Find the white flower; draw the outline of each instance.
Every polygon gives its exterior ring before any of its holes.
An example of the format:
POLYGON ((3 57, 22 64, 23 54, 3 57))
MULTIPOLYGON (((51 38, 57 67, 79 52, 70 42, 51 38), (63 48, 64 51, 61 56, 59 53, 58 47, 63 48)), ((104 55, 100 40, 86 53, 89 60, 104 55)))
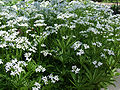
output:
POLYGON ((36 87, 32 87, 32 90, 38 90, 40 89, 36 87))
POLYGON ((4 2, 0 1, 0 4, 3 4, 4 6, 4 2))
POLYGON ((64 36, 61 38, 65 39, 68 39, 69 36, 64 36))
POLYGON ((89 45, 85 44, 83 44, 85 49, 88 49, 89 47, 89 45))
POLYGON ((101 57, 104 57, 105 59, 105 54, 101 53, 101 57))
POLYGON ((52 83, 56 83, 54 82, 59 81, 58 75, 53 76, 53 74, 50 74, 48 77, 50 78, 52 83))
POLYGON ((72 72, 75 72, 75 74, 79 73, 80 69, 78 68, 77 68, 76 64, 75 66, 72 66, 72 72))
POLYGON ((104 49, 104 51, 107 51, 109 55, 115 55, 114 52, 114 51, 108 49, 104 49))
POLYGON ((39 83, 35 82, 35 84, 34 84, 37 88, 41 88, 41 85, 39 83))
POLYGON ((75 74, 79 73, 80 69, 78 67, 75 71, 75 74))
POLYGON ((2 59, 0 59, 0 64, 3 64, 2 59))
POLYGON ((49 50, 44 50, 39 53, 42 53, 44 56, 51 55, 53 54, 49 53, 49 50))
POLYGON ((95 61, 91 62, 95 65, 97 64, 97 61, 95 61))
POLYGON ((41 47, 46 47, 46 45, 45 44, 41 44, 41 47))
POLYGON ((48 80, 46 76, 42 77, 42 79, 46 85, 47 83, 48 85, 48 80))
POLYGON ((77 54, 76 55, 82 56, 80 55, 84 54, 84 50, 80 49, 78 53, 77 51, 77 54))
POLYGON ((75 66, 72 66, 72 72, 74 72, 77 68, 76 64, 75 66))
POLYGON ((51 79, 53 79, 53 74, 50 74, 48 77, 51 79))
POLYGON ((96 42, 94 43, 91 44, 98 47, 100 47, 102 46, 102 43, 98 42, 96 42))
POLYGON ((28 27, 28 24, 26 23, 20 23, 22 24, 18 24, 18 26, 28 27))
POLYGON ((26 59, 29 63, 32 59, 33 58, 26 58, 26 59))
POLYGON ((18 7, 15 5, 11 6, 16 10, 18 10, 18 7))
POLYGON ((42 72, 40 71, 44 72, 47 70, 44 68, 40 65, 39 64, 38 68, 35 69, 36 72, 42 72))
POLYGON ((44 68, 42 68, 42 72, 45 72, 47 70, 44 68))
POLYGON ((26 33, 28 33, 33 30, 27 30, 26 33))
POLYGON ((104 63, 99 62, 98 61, 98 66, 100 66, 104 63))
POLYGON ((54 75, 54 80, 59 81, 58 75, 56 75, 55 77, 54 75))
POLYGON ((27 58, 31 56, 31 53, 26 53, 23 55, 27 58))
POLYGON ((36 20, 35 23, 44 23, 44 20, 36 20))
POLYGON ((83 42, 77 41, 71 46, 72 49, 73 47, 75 51, 76 50, 83 44, 81 43, 83 42))
POLYGON ((111 55, 115 55, 113 51, 112 50, 108 50, 108 54, 111 55))
POLYGON ((36 23, 38 24, 34 24, 34 26, 47 26, 47 24, 43 23, 36 23))
POLYGON ((103 64, 103 63, 95 61, 91 62, 93 63, 96 68, 97 68, 103 64))
POLYGON ((5 65, 6 72, 11 71, 10 75, 16 76, 14 75, 20 75, 21 72, 24 71, 23 66, 27 66, 27 64, 23 61, 17 61, 16 57, 15 59, 11 60, 11 62, 7 62, 5 65))

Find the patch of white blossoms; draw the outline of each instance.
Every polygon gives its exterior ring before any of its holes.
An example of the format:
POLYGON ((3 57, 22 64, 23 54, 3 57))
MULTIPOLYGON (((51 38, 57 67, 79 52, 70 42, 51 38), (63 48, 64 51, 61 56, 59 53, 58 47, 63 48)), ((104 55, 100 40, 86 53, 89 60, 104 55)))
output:
POLYGON ((64 20, 68 18, 74 18, 78 16, 75 14, 70 13, 66 12, 67 13, 62 14, 64 13, 61 13, 57 15, 57 19, 63 19, 64 20))
POLYGON ((100 47, 102 46, 102 43, 98 42, 96 42, 94 43, 91 44, 98 47, 100 47))
POLYGON ((114 51, 108 49, 104 49, 104 51, 108 52, 109 55, 113 55, 114 57, 114 54, 115 56, 114 51))
POLYGON ((75 51, 76 50, 83 44, 81 43, 83 42, 77 41, 71 46, 72 49, 73 47, 75 51))
POLYGON ((15 59, 12 59, 11 62, 7 62, 5 65, 5 68, 6 72, 10 72, 10 75, 16 76, 14 75, 21 75, 19 74, 25 70, 22 68, 27 66, 26 62, 22 61, 17 61, 16 57, 15 59))
POLYGON ((82 49, 78 50, 79 51, 75 54, 79 56, 80 56, 85 53, 83 49, 82 49))
POLYGON ((48 85, 48 81, 50 78, 51 83, 56 83, 54 82, 59 81, 59 79, 58 75, 53 76, 53 74, 51 74, 47 76, 43 76, 42 79, 46 85, 47 83, 48 85))
POLYGON ((47 70, 45 68, 40 65, 34 70, 37 72, 45 72, 47 70))
POLYGON ((31 88, 33 89, 31 90, 40 90, 41 88, 41 84, 40 84, 37 82, 36 81, 34 85, 36 86, 31 88))
POLYGON ((76 73, 75 74, 79 73, 80 69, 78 68, 77 68, 76 64, 75 66, 72 66, 72 72, 76 73))
POLYGON ((57 81, 59 81, 59 79, 58 75, 53 76, 53 74, 48 75, 48 78, 51 79, 51 82, 54 83, 57 81))
POLYGON ((95 61, 91 62, 95 65, 95 68, 97 68, 102 65, 103 65, 103 63, 99 61, 100 62, 95 61))
POLYGON ((32 58, 30 58, 31 54, 32 53, 25 53, 24 56, 28 62, 31 61, 32 58))
POLYGON ((52 53, 49 53, 49 50, 44 50, 39 53, 41 53, 45 56, 50 55, 52 55, 52 53))

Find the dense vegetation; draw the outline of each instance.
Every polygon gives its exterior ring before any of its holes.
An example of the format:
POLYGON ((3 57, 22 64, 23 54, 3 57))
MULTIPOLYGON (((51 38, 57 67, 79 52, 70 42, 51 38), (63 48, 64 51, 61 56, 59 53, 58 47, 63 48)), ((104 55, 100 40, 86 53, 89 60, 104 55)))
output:
POLYGON ((13 3, 5 1, 0 1, 0 90, 40 90, 38 89, 45 90, 98 90, 101 88, 106 88, 109 84, 113 84, 113 77, 120 74, 116 71, 120 66, 120 14, 113 15, 113 11, 107 6, 99 5, 92 1, 83 1, 59 2, 55 0, 50 1, 34 2, 33 1, 13 2, 13 3))

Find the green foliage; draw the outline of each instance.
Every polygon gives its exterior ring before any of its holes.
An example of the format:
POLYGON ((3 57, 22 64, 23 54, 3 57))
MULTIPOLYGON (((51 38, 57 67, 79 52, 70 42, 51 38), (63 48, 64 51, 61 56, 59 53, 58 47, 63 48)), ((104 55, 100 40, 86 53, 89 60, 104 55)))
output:
POLYGON ((119 43, 120 39, 119 40, 120 34, 120 20, 119 22, 120 16, 118 15, 113 15, 113 11, 106 6, 98 5, 91 1, 77 1, 65 2, 67 1, 60 2, 56 2, 53 0, 51 1, 35 2, 31 1, 21 2, 11 1, 13 2, 5 2, 1 5, 0 16, 0 90, 34 90, 38 89, 45 90, 99 90, 104 87, 106 90, 108 85, 113 85, 114 80, 114 76, 120 75, 117 71, 118 68, 120 68, 120 60, 119 62, 120 54, 120 47, 119 43))

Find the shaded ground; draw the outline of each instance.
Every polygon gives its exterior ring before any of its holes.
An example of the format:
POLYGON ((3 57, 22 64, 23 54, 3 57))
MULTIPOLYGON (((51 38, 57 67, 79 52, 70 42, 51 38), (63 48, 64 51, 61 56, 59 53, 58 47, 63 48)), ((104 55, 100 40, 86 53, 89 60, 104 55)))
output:
POLYGON ((108 90, 120 90, 120 76, 119 76, 117 77, 116 78, 116 82, 114 82, 116 86, 116 87, 110 85, 108 88, 108 90))
MULTIPOLYGON (((115 87, 111 85, 107 87, 109 88, 106 90, 120 90, 120 75, 116 77, 115 78, 116 82, 113 83, 117 86, 115 87)), ((120 73, 120 69, 118 69, 119 74, 120 73)), ((100 89, 103 90, 105 89, 100 89)))

